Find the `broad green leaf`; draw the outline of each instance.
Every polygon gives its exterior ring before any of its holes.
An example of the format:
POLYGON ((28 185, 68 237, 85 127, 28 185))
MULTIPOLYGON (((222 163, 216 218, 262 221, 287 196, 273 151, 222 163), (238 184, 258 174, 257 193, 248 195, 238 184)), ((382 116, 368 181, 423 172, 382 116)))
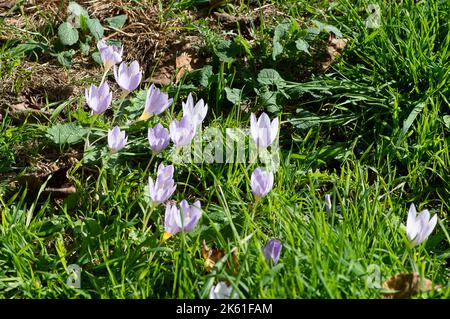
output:
POLYGON ((100 52, 95 51, 97 52, 93 52, 91 55, 92 59, 97 63, 101 65, 103 65, 103 62, 99 53, 100 52))
POLYGON ((295 43, 298 50, 309 54, 309 45, 306 41, 302 39, 297 39, 295 43))
POLYGON ((242 91, 241 89, 233 88, 226 87, 225 89, 227 100, 234 104, 238 104, 241 101, 242 97, 242 91))
POLYGON ((80 45, 80 49, 81 53, 85 56, 89 55, 90 47, 91 46, 87 43, 85 43, 81 42, 80 45))
POLYGON ((274 85, 280 88, 280 87, 284 87, 284 81, 283 79, 277 71, 273 69, 264 69, 259 72, 257 79, 258 82, 263 85, 274 85))
POLYGON ((259 98, 261 103, 268 112, 275 113, 281 111, 282 107, 278 104, 277 99, 278 93, 273 91, 266 90, 266 91, 259 92, 259 98))
POLYGON ((72 58, 75 53, 75 52, 72 48, 72 50, 60 52, 56 55, 58 62, 62 65, 66 67, 70 67, 72 64, 72 58))
POLYGON ((46 136, 56 144, 62 145, 65 144, 75 144, 81 142, 88 131, 88 129, 84 128, 73 123, 69 123, 61 124, 60 123, 48 128, 46 132, 46 136))
POLYGON ((450 129, 450 115, 446 115, 444 116, 443 117, 443 121, 445 126, 449 129, 450 129))
POLYGON ((98 41, 102 38, 103 38, 104 33, 104 29, 100 23, 101 22, 97 19, 88 19, 87 21, 87 25, 90 32, 96 39, 98 41))
POLYGON ((78 41, 79 37, 78 32, 69 22, 64 22, 59 26, 58 31, 58 36, 61 43, 65 45, 70 46, 74 44, 78 41))
POLYGON ((73 14, 77 16, 83 16, 87 18, 89 18, 89 15, 86 9, 85 9, 80 5, 77 3, 73 1, 70 1, 67 10, 70 14, 73 14))
POLYGON ((114 28, 119 29, 123 27, 127 20, 128 16, 126 14, 120 15, 104 19, 108 22, 108 25, 114 28))
POLYGON ((282 54, 284 48, 281 42, 282 38, 286 36, 291 26, 291 22, 289 20, 285 20, 275 28, 273 40, 273 44, 272 55, 273 60, 277 60, 276 59, 280 54, 282 54))

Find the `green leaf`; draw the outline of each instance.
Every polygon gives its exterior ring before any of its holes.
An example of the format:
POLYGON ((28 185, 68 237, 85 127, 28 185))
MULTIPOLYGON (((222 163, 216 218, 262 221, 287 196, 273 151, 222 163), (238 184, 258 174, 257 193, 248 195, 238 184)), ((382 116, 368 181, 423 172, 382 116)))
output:
POLYGON ((233 88, 226 87, 225 89, 227 100, 234 104, 238 104, 242 99, 242 91, 241 89, 233 88))
POLYGON ((59 26, 58 31, 58 36, 61 43, 65 45, 70 46, 74 44, 78 41, 79 37, 78 32, 69 22, 64 22, 59 26))
POLYGON ((410 113, 406 120, 404 121, 402 130, 400 132, 397 139, 397 145, 401 142, 406 135, 416 118, 422 111, 425 106, 425 102, 419 102, 410 113))
POLYGON ((302 39, 297 39, 295 43, 298 50, 309 54, 309 45, 306 41, 302 39))
POLYGON ((277 99, 278 93, 273 91, 266 90, 266 91, 259 92, 259 98, 261 103, 268 112, 275 113, 279 112, 282 108, 277 102, 277 99))
POLYGON ((281 39, 287 35, 289 30, 291 26, 291 22, 289 20, 285 20, 275 28, 273 40, 273 44, 272 55, 273 60, 277 60, 275 59, 281 54, 282 54, 284 48, 280 41, 281 41, 281 39))
POLYGON ((331 25, 325 24, 321 22, 316 20, 312 20, 312 22, 316 25, 320 32, 323 31, 329 32, 333 32, 335 34, 337 38, 341 38, 343 36, 339 29, 331 25))
POLYGON ((444 125, 448 128, 446 129, 450 129, 450 115, 445 115, 444 117, 443 115, 443 119, 444 125))
POLYGON ((70 67, 72 64, 72 58, 75 53, 75 52, 72 48, 72 50, 60 52, 56 54, 56 57, 59 63, 64 66, 66 67, 70 67))
POLYGON ((104 29, 100 23, 101 22, 97 19, 88 19, 87 21, 87 25, 90 32, 96 39, 98 41, 102 38, 103 38, 104 33, 104 29))
POLYGON ((88 129, 84 128, 73 123, 61 124, 60 123, 48 128, 47 127, 46 136, 56 144, 62 145, 63 144, 75 144, 81 142, 88 131, 88 129))
POLYGON ((228 40, 221 40, 215 47, 215 52, 220 61, 227 63, 231 63, 235 61, 234 60, 232 49, 232 41, 228 40))
POLYGON ((123 27, 127 20, 128 17, 125 13, 124 15, 120 15, 104 19, 108 22, 108 25, 114 28, 119 29, 123 27))
POLYGON ((207 87, 210 85, 212 76, 214 75, 211 65, 207 65, 202 68, 198 70, 199 74, 199 84, 206 88, 207 87))
POLYGON ((91 58, 97 63, 100 65, 103 65, 103 62, 101 58, 100 53, 96 51, 91 54, 91 58))
POLYGON ((81 42, 80 45, 80 49, 81 53, 85 56, 89 55, 90 47, 91 46, 87 43, 85 43, 81 42))
POLYGON ((85 9, 80 5, 77 3, 73 1, 70 1, 67 10, 68 12, 77 16, 83 16, 87 18, 89 18, 89 15, 86 9, 85 9))
POLYGON ((277 71, 273 69, 264 69, 259 72, 257 79, 258 82, 263 85, 274 85, 280 88, 284 87, 284 81, 283 79, 277 71))

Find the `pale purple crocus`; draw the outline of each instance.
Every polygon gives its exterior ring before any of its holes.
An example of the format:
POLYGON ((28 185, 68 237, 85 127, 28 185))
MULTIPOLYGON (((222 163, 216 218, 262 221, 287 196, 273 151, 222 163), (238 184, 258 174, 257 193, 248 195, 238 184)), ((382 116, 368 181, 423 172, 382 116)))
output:
POLYGON ((253 172, 251 176, 251 186, 252 192, 257 199, 267 195, 272 188, 273 187, 274 177, 273 172, 269 171, 265 171, 260 168, 256 168, 253 172))
POLYGON ((408 238, 411 242, 413 246, 418 245, 427 239, 435 227, 437 223, 437 217, 436 213, 430 220, 430 212, 426 209, 422 211, 417 215, 417 212, 414 204, 412 203, 409 209, 407 220, 406 229, 406 234, 408 238))
POLYGON ((173 99, 169 97, 167 93, 162 92, 152 84, 148 90, 143 113, 139 119, 144 120, 148 119, 153 114, 157 115, 163 112, 173 103, 173 99))
POLYGON ((268 261, 272 260, 274 264, 278 263, 282 247, 282 245, 280 241, 275 239, 270 239, 264 248, 263 253, 267 261, 268 261))
POLYGON ((116 153, 119 151, 126 145, 128 136, 127 138, 125 131, 121 131, 117 125, 113 129, 108 131, 108 145, 111 150, 112 153, 116 153))
POLYGON ((95 114, 101 114, 105 112, 109 107, 111 103, 112 99, 112 93, 106 81, 98 87, 92 84, 89 89, 85 89, 85 96, 88 106, 92 109, 95 114))
POLYGON ((179 147, 189 144, 192 140, 195 134, 195 126, 191 122, 189 118, 184 115, 180 121, 174 119, 169 126, 170 136, 175 145, 179 147))
POLYGON ((112 67, 117 64, 122 62, 123 47, 119 48, 117 46, 113 45, 108 45, 104 40, 100 40, 99 42, 98 40, 97 46, 105 71, 107 71, 112 67))
POLYGON ((168 145, 170 141, 170 138, 168 129, 164 128, 159 122, 157 125, 152 128, 148 128, 148 139, 151 150, 156 153, 161 151, 165 149, 168 145))
POLYGON ((176 204, 167 204, 166 207, 165 211, 164 226, 165 233, 163 238, 166 239, 178 233, 181 229, 178 225, 176 221, 180 219, 180 211, 177 207, 176 204))
POLYGON ((203 99, 200 99, 194 106, 194 101, 191 93, 189 93, 188 97, 186 102, 182 102, 183 116, 188 117, 193 125, 196 126, 202 123, 207 113, 208 106, 204 103, 203 99))
POLYGON ((173 177, 174 167, 171 165, 165 166, 161 163, 158 168, 158 171, 156 180, 154 183, 153 178, 149 177, 149 194, 151 199, 153 203, 158 204, 164 203, 171 197, 174 192, 176 188, 175 181, 174 183, 173 177))
POLYGON ((128 93, 136 89, 139 85, 142 78, 142 73, 140 70, 138 61, 134 61, 128 65, 123 61, 118 68, 115 64, 114 67, 114 73, 115 79, 117 83, 124 91, 128 93))
POLYGON ((250 122, 250 130, 251 136, 255 142, 258 148, 266 148, 274 142, 278 132, 278 124, 279 126, 278 118, 273 119, 271 123, 269 116, 263 112, 257 120, 255 113, 251 113, 250 122))
POLYGON ((188 232, 192 231, 198 223, 202 215, 201 209, 201 205, 199 201, 194 202, 193 205, 189 205, 186 200, 182 200, 180 204, 181 211, 174 205, 168 204, 166 208, 164 224, 165 232, 162 238, 165 240, 181 231, 188 232))
POLYGON ((181 228, 186 232, 192 231, 197 224, 200 219, 202 215, 201 209, 201 205, 200 201, 196 201, 190 206, 186 200, 181 200, 180 205, 182 214, 180 220, 177 220, 177 225, 181 228))
POLYGON ((217 284, 212 286, 210 291, 209 298, 210 299, 239 299, 239 295, 235 292, 232 296, 232 287, 227 285, 226 283, 222 281, 217 284))

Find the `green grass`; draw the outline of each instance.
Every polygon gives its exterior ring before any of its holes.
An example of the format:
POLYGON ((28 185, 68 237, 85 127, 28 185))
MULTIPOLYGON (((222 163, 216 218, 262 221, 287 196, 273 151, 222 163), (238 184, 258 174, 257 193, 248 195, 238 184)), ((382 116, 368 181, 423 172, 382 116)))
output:
MULTIPOLYGON (((450 298, 450 230, 448 217, 450 189, 449 128, 444 119, 449 113, 449 3, 441 0, 391 2, 379 1, 382 11, 382 26, 376 30, 364 27, 366 1, 314 1, 286 1, 273 1, 279 10, 300 21, 300 30, 316 19, 337 27, 350 41, 338 62, 324 75, 310 67, 328 39, 326 33, 310 44, 312 56, 283 54, 276 60, 272 59, 272 39, 276 25, 270 17, 253 29, 256 39, 250 50, 255 59, 243 59, 249 54, 240 48, 231 62, 224 62, 220 44, 224 31, 219 29, 205 35, 204 30, 188 26, 191 33, 206 37, 204 50, 211 58, 212 74, 207 85, 200 85, 195 76, 188 76, 179 84, 164 88, 176 101, 159 119, 167 127, 172 118, 181 114, 181 102, 192 89, 208 102, 209 108, 206 126, 221 129, 250 127, 249 113, 227 99, 226 88, 243 89, 243 103, 254 112, 265 108, 257 78, 261 69, 274 68, 287 80, 286 96, 280 96, 281 109, 270 117, 280 117, 280 166, 275 173, 274 189, 257 204, 250 189, 250 174, 258 165, 245 163, 223 164, 196 163, 175 165, 175 180, 178 185, 172 199, 178 201, 200 199, 204 215, 195 230, 186 234, 180 233, 162 243, 164 207, 152 208, 146 195, 148 176, 155 177, 158 162, 170 163, 169 150, 160 154, 147 166, 151 157, 146 138, 146 128, 155 124, 155 118, 144 124, 131 124, 126 121, 141 112, 138 97, 124 104, 122 114, 116 101, 110 113, 94 122, 91 140, 98 140, 92 156, 71 166, 67 176, 78 192, 61 199, 52 198, 44 191, 45 183, 36 189, 23 183, 11 188, 10 174, 21 176, 38 170, 30 159, 50 154, 62 155, 75 150, 82 152, 83 143, 55 145, 46 135, 47 129, 59 123, 73 123, 89 128, 93 120, 85 109, 84 96, 44 107, 53 115, 46 121, 33 119, 32 115, 20 123, 11 114, 4 114, 0 127, 0 187, 0 298, 207 298, 212 285, 222 280, 229 282, 241 298, 380 298, 382 282, 399 273, 416 272, 442 286, 440 290, 419 294, 418 298, 450 298), (428 208, 432 214, 438 214, 438 224, 428 240, 415 248, 410 248, 404 229, 409 205, 414 202, 419 210, 428 208), (107 157, 105 132, 113 124, 113 115, 130 136, 131 143, 117 156, 107 157), (202 240, 225 250, 226 257, 208 274, 201 253, 202 240), (283 247, 279 263, 271 266, 264 258, 262 249, 269 238, 280 238, 283 247), (67 287, 67 266, 75 263, 82 267, 81 290, 67 287), (234 246, 238 248, 239 269, 235 274, 227 264, 234 246), (297 79, 284 66, 288 63, 308 71, 306 78, 297 79), (326 213, 324 194, 331 194, 333 209, 326 213), (373 268, 379 269, 379 277, 373 277, 373 268), (294 121, 304 115, 302 126, 294 121)), ((0 44, 1 79, 9 79, 13 70, 30 56, 18 52, 15 41, 0 44)), ((181 16, 184 9, 196 10, 195 2, 169 2, 173 16, 181 16)), ((231 13, 253 11, 245 1, 238 6, 225 8, 231 13)), ((27 76, 22 76, 14 85, 17 94, 27 76)), ((48 39, 53 39, 52 24, 43 32, 48 39)), ((82 79, 87 83, 98 83, 101 71, 95 78, 82 79)), ((141 85, 140 98, 147 85, 141 85)), ((16 40, 25 43, 20 34, 16 40)))

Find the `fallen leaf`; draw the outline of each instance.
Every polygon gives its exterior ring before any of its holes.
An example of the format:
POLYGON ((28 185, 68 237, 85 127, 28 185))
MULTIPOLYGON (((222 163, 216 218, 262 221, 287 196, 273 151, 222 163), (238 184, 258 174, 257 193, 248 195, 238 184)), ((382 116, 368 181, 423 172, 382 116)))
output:
POLYGON ((184 75, 186 72, 190 72, 194 70, 193 69, 191 65, 192 58, 188 53, 184 52, 181 55, 176 58, 176 69, 178 69, 178 72, 176 76, 176 83, 178 83, 184 75))
MULTIPOLYGON (((204 264, 206 271, 210 272, 214 267, 225 255, 225 251, 221 249, 214 247, 207 247, 205 239, 202 242, 202 255, 205 260, 204 264)), ((232 271, 236 274, 240 266, 239 262, 237 258, 237 249, 236 247, 231 250, 232 261, 233 259, 232 271)), ((227 268, 231 265, 227 262, 227 268)))
POLYGON ((389 299, 402 299, 409 298, 414 295, 420 292, 425 292, 431 290, 442 287, 438 285, 434 286, 430 279, 425 278, 421 278, 418 273, 400 273, 390 278, 383 283, 383 288, 393 292, 384 293, 384 298, 389 299))
POLYGON ((336 36, 332 33, 330 33, 328 44, 326 51, 328 56, 326 60, 322 62, 322 67, 325 71, 326 70, 340 57, 342 51, 345 47, 347 45, 348 39, 342 38, 336 38, 336 36))

